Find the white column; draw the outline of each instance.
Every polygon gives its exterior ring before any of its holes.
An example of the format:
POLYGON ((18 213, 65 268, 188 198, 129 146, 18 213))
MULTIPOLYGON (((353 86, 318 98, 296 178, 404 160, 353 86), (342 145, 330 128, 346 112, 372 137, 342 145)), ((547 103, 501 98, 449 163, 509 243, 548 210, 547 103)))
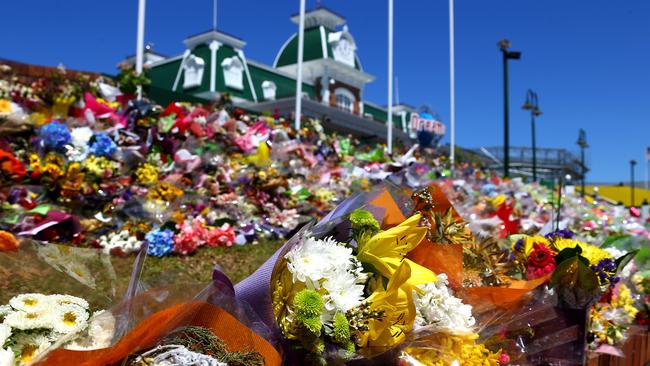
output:
POLYGON ((302 87, 302 75, 303 57, 304 29, 305 7, 305 0, 300 0, 299 30, 298 35, 298 53, 297 68, 296 91, 295 118, 295 127, 296 131, 299 131, 301 127, 302 87))
MULTIPOLYGON (((144 35, 145 19, 145 4, 146 0, 139 0, 138 9, 137 31, 136 54, 136 72, 139 76, 142 73, 143 69, 144 35)), ((140 99, 142 98, 142 90, 141 86, 138 86, 137 93, 137 98, 140 99)))
POLYGON ((393 0, 388 0, 388 48, 388 105, 387 132, 387 145, 388 153, 392 154, 392 143, 393 117, 392 113, 393 107, 393 102, 392 98, 393 94, 393 0))
POLYGON ((217 54, 220 45, 218 41, 213 40, 209 45, 211 53, 210 74, 210 92, 216 92, 216 82, 217 74, 216 76, 217 54))
POLYGON ((455 158, 455 57, 454 34, 454 0, 449 0, 449 14, 450 58, 450 161, 452 165, 452 171, 455 158))

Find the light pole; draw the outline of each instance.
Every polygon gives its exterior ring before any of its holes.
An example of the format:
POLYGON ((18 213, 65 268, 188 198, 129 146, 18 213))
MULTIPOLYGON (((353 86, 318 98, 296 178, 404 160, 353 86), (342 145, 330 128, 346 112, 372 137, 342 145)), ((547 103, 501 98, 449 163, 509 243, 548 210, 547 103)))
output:
POLYGON ((506 39, 503 39, 497 43, 503 55, 503 71, 504 93, 504 178, 509 176, 509 123, 508 78, 508 59, 518 60, 521 56, 521 52, 515 51, 508 51, 511 45, 510 41, 506 39))
POLYGON ((526 95, 526 100, 521 109, 530 110, 531 114, 531 123, 532 145, 532 170, 533 182, 537 182, 536 166, 536 142, 535 121, 535 117, 540 116, 542 113, 539 107, 537 94, 529 88, 526 95))
POLYGON ((631 202, 630 207, 635 207, 635 189, 634 172, 634 168, 637 163, 635 160, 630 160, 630 171, 631 177, 630 175, 631 185, 631 202))
POLYGON ((584 150, 589 147, 586 140, 586 133, 583 129, 579 129, 579 136, 577 144, 581 149, 581 171, 582 169, 581 176, 581 197, 584 198, 585 194, 585 178, 587 169, 586 168, 584 160, 584 150))

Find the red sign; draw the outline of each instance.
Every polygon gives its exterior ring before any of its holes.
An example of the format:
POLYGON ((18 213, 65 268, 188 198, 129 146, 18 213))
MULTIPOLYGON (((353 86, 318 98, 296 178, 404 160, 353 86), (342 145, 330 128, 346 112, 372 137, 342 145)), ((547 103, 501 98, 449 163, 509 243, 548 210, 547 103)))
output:
POLYGON ((430 132, 437 135, 445 135, 445 125, 439 121, 435 120, 422 118, 416 113, 411 113, 410 127, 412 131, 418 131, 422 130, 430 132))

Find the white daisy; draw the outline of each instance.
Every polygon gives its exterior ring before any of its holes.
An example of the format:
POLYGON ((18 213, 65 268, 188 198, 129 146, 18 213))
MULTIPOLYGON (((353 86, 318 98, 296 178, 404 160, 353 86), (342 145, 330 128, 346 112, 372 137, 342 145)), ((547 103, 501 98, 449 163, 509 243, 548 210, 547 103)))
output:
POLYGON ((9 305, 14 309, 24 311, 30 311, 39 310, 47 307, 47 298, 44 294, 31 293, 14 296, 9 302, 9 305))
POLYGON ((64 295, 56 294, 48 296, 48 300, 53 304, 57 306, 60 306, 68 304, 73 304, 78 306, 84 309, 88 309, 89 305, 87 301, 81 298, 69 295, 64 295))
POLYGON ((4 321, 4 324, 20 330, 25 330, 47 328, 51 328, 51 323, 47 314, 42 310, 32 310, 28 312, 22 311, 17 311, 7 314, 4 321))
POLYGON ((13 310, 10 305, 0 305, 0 323, 4 321, 5 316, 10 313, 14 311, 13 310))
POLYGON ((85 264, 78 262, 70 262, 64 264, 64 269, 66 273, 76 280, 85 285, 92 288, 95 288, 95 280, 91 272, 85 264))
POLYGON ((52 344, 45 336, 33 334, 22 334, 16 337, 16 343, 13 347, 14 351, 18 358, 17 361, 19 361, 21 365, 26 364, 34 360, 37 356, 48 348, 52 344))
POLYGON ((77 305, 71 304, 64 304, 55 310, 51 316, 52 326, 55 332, 66 334, 78 332, 86 328, 89 315, 87 311, 77 305))
POLYGON ((11 336, 12 332, 12 328, 9 326, 5 324, 0 324, 0 348, 2 348, 2 347, 9 337, 11 336))
POLYGON ((77 350, 91 350, 105 348, 109 347, 111 345, 115 329, 116 318, 108 311, 99 311, 89 320, 88 331, 88 337, 78 337, 80 338, 65 346, 66 349, 77 350))
POLYGON ((15 356, 12 350, 13 349, 8 348, 6 349, 0 348, 0 366, 14 366, 15 362, 15 356))
POLYGON ((461 299, 454 297, 452 292, 448 287, 447 276, 439 273, 437 282, 429 283, 418 286, 422 292, 414 291, 414 298, 417 312, 415 322, 416 327, 429 327, 435 330, 439 330, 465 333, 470 332, 476 321, 472 315, 472 306, 462 303, 461 299))

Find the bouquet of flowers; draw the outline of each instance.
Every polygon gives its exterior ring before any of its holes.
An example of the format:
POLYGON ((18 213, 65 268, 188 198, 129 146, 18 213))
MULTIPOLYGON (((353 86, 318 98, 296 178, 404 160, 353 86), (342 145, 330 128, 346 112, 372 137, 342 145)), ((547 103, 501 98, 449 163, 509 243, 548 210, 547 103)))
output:
POLYGON ((85 331, 89 325, 89 319, 93 313, 87 301, 78 297, 67 295, 46 295, 38 293, 26 293, 17 295, 10 299, 8 304, 0 305, 0 365, 19 365, 28 364, 58 340, 85 331))
MULTIPOLYGON (((475 331, 476 321, 472 315, 472 308, 455 295, 449 286, 446 273, 437 274, 407 258, 408 254, 421 243, 427 234, 427 227, 419 225, 423 217, 419 214, 397 219, 392 213, 395 203, 385 198, 391 196, 385 189, 367 195, 361 194, 348 199, 316 226, 305 228, 290 240, 279 252, 270 281, 271 303, 275 320, 284 338, 288 340, 292 350, 297 351, 299 361, 308 364, 323 364, 347 362, 364 358, 382 357, 382 362, 393 362, 398 357, 397 350, 405 341, 424 340, 430 335, 437 343, 446 336, 474 345, 477 337, 475 331)), ((501 352, 483 349, 490 359, 497 360, 501 352)))

